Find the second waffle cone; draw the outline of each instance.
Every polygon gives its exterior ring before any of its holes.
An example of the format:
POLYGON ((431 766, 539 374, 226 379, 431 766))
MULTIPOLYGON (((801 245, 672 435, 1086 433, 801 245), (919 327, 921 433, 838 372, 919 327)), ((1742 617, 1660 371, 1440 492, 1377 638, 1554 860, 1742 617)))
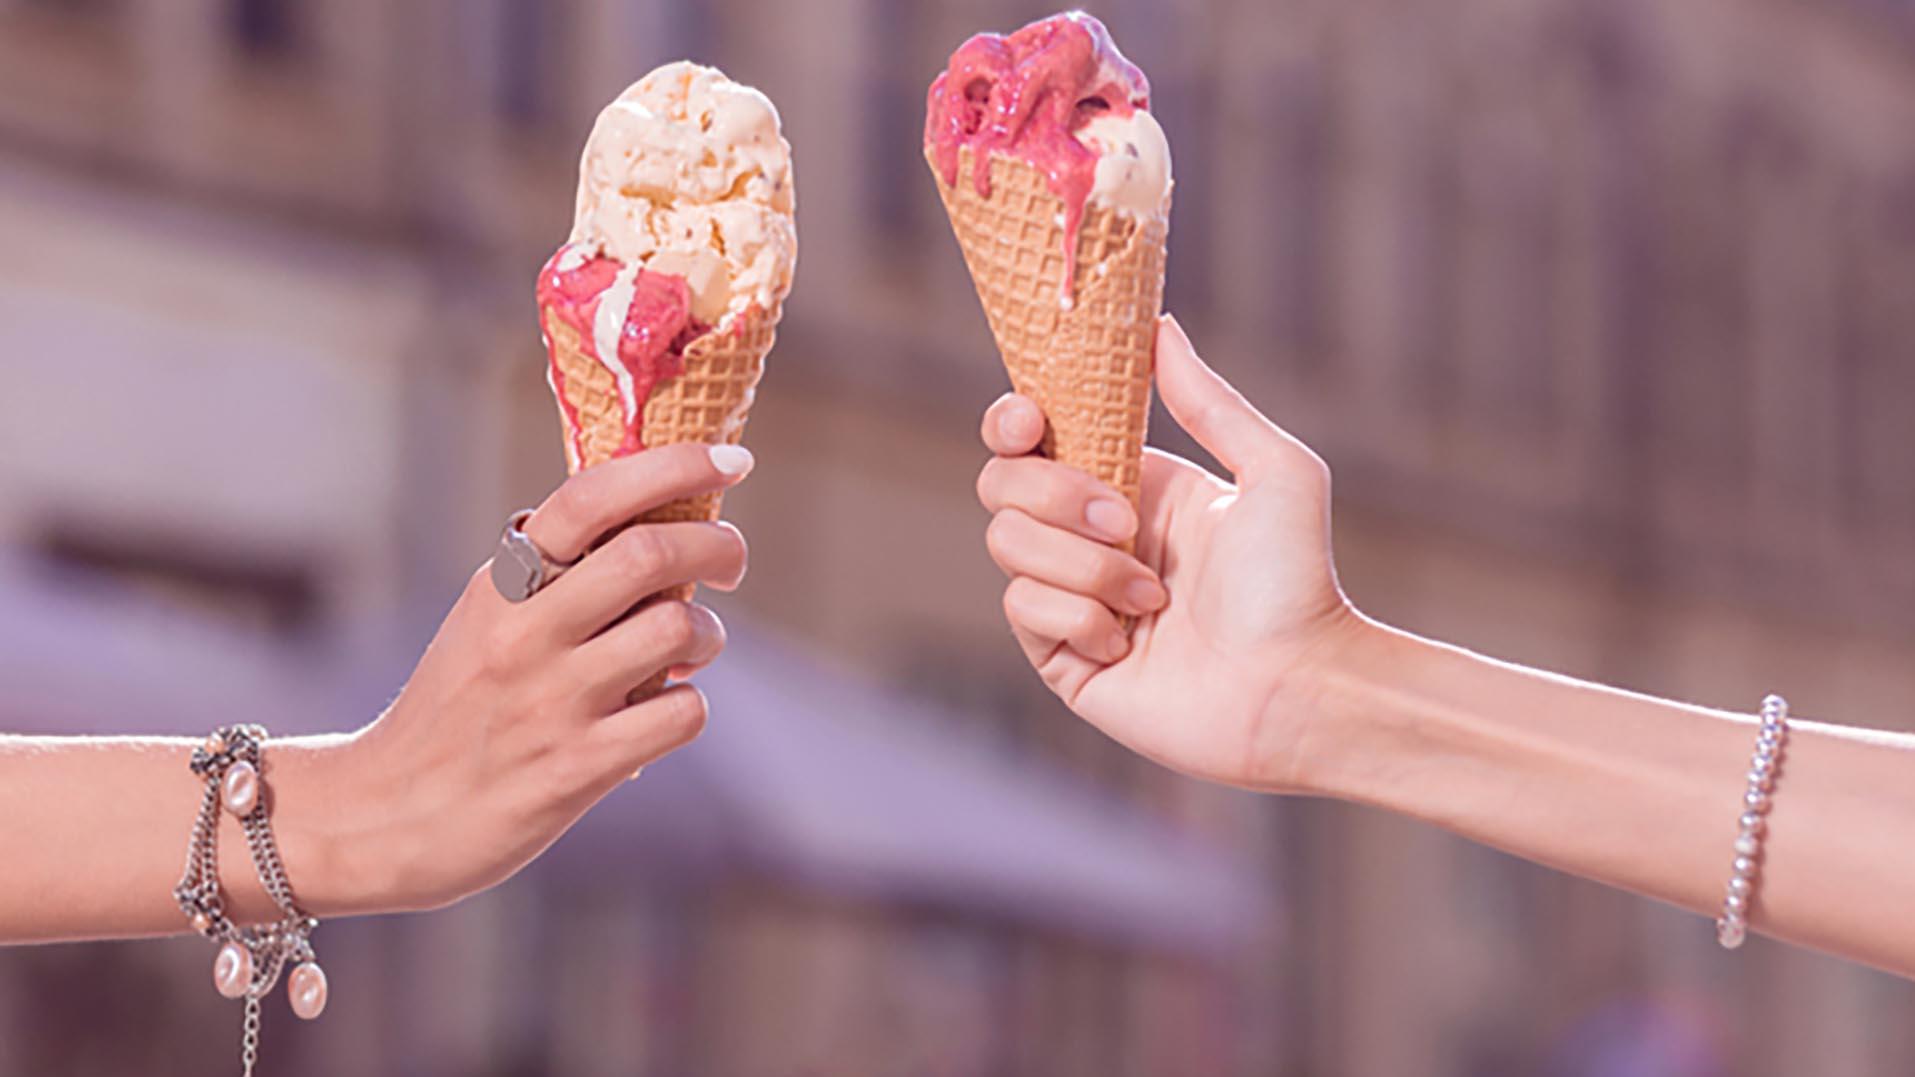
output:
POLYGON ((962 150, 956 186, 938 180, 938 188, 1015 391, 1037 402, 1048 420, 1041 451, 1048 457, 1087 472, 1124 493, 1135 508, 1140 500, 1142 454, 1147 432, 1157 317, 1162 303, 1169 198, 1157 213, 1137 217, 1094 204, 1087 205, 1075 246, 1075 286, 1066 293, 1064 205, 1038 169, 1023 161, 994 154, 989 163, 989 196, 979 195, 973 182, 973 150, 962 150))

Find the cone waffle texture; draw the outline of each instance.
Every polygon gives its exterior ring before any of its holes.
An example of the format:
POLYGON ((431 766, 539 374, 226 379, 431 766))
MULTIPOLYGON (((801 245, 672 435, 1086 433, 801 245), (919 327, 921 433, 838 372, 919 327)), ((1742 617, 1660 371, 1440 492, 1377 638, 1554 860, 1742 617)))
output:
POLYGON ((1049 189, 1043 174, 1027 162, 994 154, 990 162, 989 195, 980 197, 973 182, 973 150, 962 150, 956 186, 945 184, 933 159, 929 163, 1015 391, 1032 398, 1049 418, 1042 448, 1046 456, 1085 471, 1116 488, 1137 506, 1150 397, 1156 323, 1162 300, 1169 198, 1156 214, 1134 216, 1092 203, 1086 207, 1076 246, 1075 285, 1068 310, 1062 302, 1066 269, 1063 201, 1049 189))
MULTIPOLYGON (((773 345, 778 316, 754 308, 740 319, 735 330, 708 332, 685 347, 683 372, 656 385, 642 410, 641 443, 648 448, 683 442, 738 444, 768 352, 773 345)), ((572 463, 574 472, 613 459, 626 436, 625 417, 614 374, 589 352, 578 331, 548 309, 540 312, 552 354, 560 372, 567 402, 575 409, 581 431, 582 455, 572 463)), ((669 503, 643 515, 639 522, 713 521, 720 515, 721 492, 669 503)), ((686 584, 662 593, 665 597, 689 601, 695 588, 686 584)), ((568 446, 574 434, 563 408, 559 411, 568 446)))

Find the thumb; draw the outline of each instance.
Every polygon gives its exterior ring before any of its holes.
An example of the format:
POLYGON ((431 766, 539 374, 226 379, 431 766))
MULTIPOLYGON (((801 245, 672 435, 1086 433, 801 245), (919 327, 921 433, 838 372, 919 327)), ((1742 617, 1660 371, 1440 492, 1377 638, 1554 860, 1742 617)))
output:
POLYGON ((1299 463, 1299 455, 1315 459, 1308 448, 1270 421, 1197 355, 1187 335, 1173 316, 1166 314, 1159 319, 1155 358, 1157 385, 1165 405, 1178 424, 1246 486, 1275 470, 1299 463))

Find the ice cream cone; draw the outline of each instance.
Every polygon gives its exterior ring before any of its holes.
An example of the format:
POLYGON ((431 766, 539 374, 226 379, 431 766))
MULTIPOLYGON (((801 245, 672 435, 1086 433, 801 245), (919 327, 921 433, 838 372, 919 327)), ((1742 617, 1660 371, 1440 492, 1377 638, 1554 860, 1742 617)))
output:
POLYGON ((1141 468, 1150 399, 1156 323, 1162 299, 1169 206, 1168 192, 1158 213, 1129 214, 1092 202, 1086 206, 1076 241, 1074 271, 1066 256, 1066 206, 1037 168, 1022 160, 994 154, 989 163, 989 195, 980 195, 973 181, 973 149, 962 149, 955 185, 946 183, 929 148, 926 156, 1014 389, 1035 401, 1049 419, 1040 451, 1048 457, 1083 470, 1119 490, 1136 506, 1140 498, 1141 468))

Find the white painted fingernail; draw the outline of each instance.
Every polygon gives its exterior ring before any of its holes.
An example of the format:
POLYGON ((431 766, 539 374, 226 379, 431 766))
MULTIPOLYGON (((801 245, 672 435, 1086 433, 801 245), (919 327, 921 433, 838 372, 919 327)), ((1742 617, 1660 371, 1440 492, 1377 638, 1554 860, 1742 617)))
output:
POLYGON ((754 458, 750 451, 741 446, 728 444, 710 446, 709 455, 714 468, 722 474, 732 477, 742 476, 750 471, 754 464, 754 458))

